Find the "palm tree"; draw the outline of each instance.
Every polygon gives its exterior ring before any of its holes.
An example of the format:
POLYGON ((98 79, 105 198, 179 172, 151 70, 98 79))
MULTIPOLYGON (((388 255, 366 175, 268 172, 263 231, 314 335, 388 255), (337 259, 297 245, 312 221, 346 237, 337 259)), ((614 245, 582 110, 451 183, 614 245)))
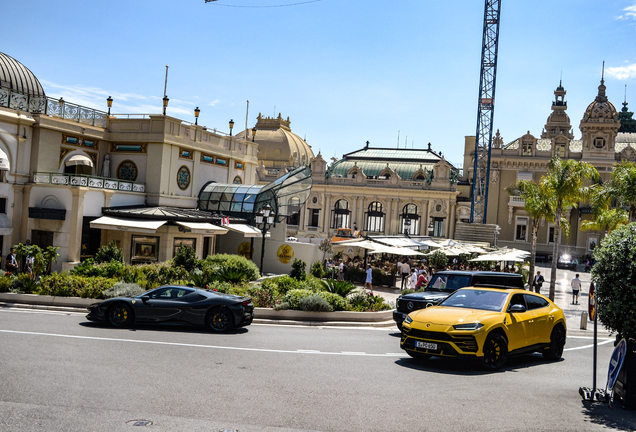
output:
POLYGON ((571 160, 563 160, 556 156, 550 159, 548 167, 548 172, 541 180, 541 184, 556 203, 554 216, 555 226, 553 257, 551 271, 549 299, 554 300, 555 292, 557 263, 559 255, 559 248, 563 210, 569 207, 576 207, 578 203, 586 201, 590 195, 591 188, 585 185, 587 180, 597 180, 599 176, 598 171, 591 164, 579 161, 571 160))
POLYGON ((616 165, 613 170, 611 179, 602 185, 599 189, 597 198, 605 204, 608 208, 612 198, 618 206, 627 206, 628 218, 629 222, 636 222, 636 164, 628 161, 622 161, 621 164, 616 165))
POLYGON ((555 204, 547 192, 544 186, 538 185, 533 182, 525 180, 520 180, 505 189, 509 194, 521 197, 525 200, 525 209, 531 219, 532 238, 529 274, 529 282, 532 287, 531 282, 534 275, 536 252, 536 246, 539 228, 542 221, 545 220, 552 221, 555 213, 555 204))
POLYGON ((594 220, 590 221, 586 221, 581 224, 581 229, 584 231, 596 231, 609 234, 618 227, 629 223, 628 212, 620 208, 615 208, 613 209, 605 209, 597 213, 594 220))

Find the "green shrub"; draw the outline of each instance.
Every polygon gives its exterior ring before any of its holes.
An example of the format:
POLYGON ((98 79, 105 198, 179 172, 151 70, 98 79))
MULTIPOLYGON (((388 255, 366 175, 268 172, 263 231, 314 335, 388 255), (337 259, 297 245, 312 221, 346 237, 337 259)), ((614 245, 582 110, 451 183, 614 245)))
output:
POLYGON ((276 305, 275 305, 273 309, 276 311, 282 310, 286 310, 290 309, 290 307, 289 303, 285 302, 283 302, 276 305))
POLYGON ((438 269, 444 268, 448 262, 448 257, 441 251, 437 250, 437 251, 431 253, 426 257, 427 263, 431 268, 438 269))
POLYGON ((304 311, 327 312, 331 312, 332 308, 330 304, 324 298, 317 294, 311 296, 302 298, 300 301, 300 309, 304 311))
POLYGON ((146 292, 146 290, 138 284, 132 283, 118 282, 110 288, 102 292, 102 297, 106 299, 118 297, 135 297, 140 295, 146 292))
POLYGON ((277 291, 280 296, 285 296, 290 290, 299 289, 308 289, 305 285, 300 283, 297 279, 286 275, 279 276, 281 277, 270 278, 271 281, 275 283, 277 287, 277 291))
POLYGON ((305 288, 314 291, 314 292, 323 290, 322 281, 321 279, 314 276, 310 274, 308 274, 305 280, 300 285, 305 288))
POLYGON ((416 292, 416 290, 408 288, 406 289, 405 289, 401 291, 401 295, 405 295, 410 294, 416 292))
POLYGON ((102 298, 103 291, 112 288, 118 281, 114 279, 99 277, 85 277, 73 275, 66 273, 52 273, 54 274, 42 277, 40 281, 41 283, 38 294, 46 295, 72 297, 93 298, 102 298))
POLYGON ((256 307, 275 308, 276 304, 277 295, 276 294, 276 285, 271 283, 267 284, 256 284, 248 289, 248 293, 256 307))
MULTIPOLYGON (((385 273, 380 269, 374 268, 372 271, 372 284, 378 286, 383 285, 387 285, 386 280, 385 273)), ((366 275, 365 277, 365 282, 366 280, 366 275)))
POLYGON ((212 280, 214 281, 210 281, 207 285, 207 289, 211 291, 215 291, 226 294, 230 294, 232 292, 233 286, 231 283, 217 280, 212 280))
POLYGON ((308 297, 315 294, 313 291, 305 289, 293 289, 288 292, 284 297, 283 301, 289 304, 289 309, 296 309, 296 310, 300 309, 300 300, 305 297, 308 297))
POLYGON ((98 263, 92 259, 88 259, 69 271, 70 274, 80 276, 98 277, 99 276, 109 278, 122 278, 123 275, 126 269, 132 266, 126 266, 121 262, 115 260, 102 263, 98 263))
POLYGON ((323 288, 325 292, 336 294, 342 297, 346 297, 353 292, 357 287, 351 283, 346 281, 327 280, 322 281, 323 288))
POLYGON ((199 266, 198 259, 197 259, 195 250, 189 246, 184 246, 180 242, 177 253, 174 257, 172 261, 172 266, 183 267, 186 271, 191 272, 199 266))
POLYGON ((11 287, 12 279, 14 279, 10 276, 0 276, 0 293, 3 292, 9 292, 11 287))
POLYGON ((260 276, 257 265, 250 260, 244 257, 238 255, 222 254, 217 254, 215 255, 210 255, 201 263, 204 269, 210 267, 215 270, 224 269, 230 270, 242 275, 241 277, 241 281, 253 281, 259 278, 260 276))
POLYGON ((596 262, 592 269, 592 279, 596 287, 596 299, 598 318, 610 330, 617 333, 619 338, 626 337, 635 337, 636 331, 636 223, 631 223, 613 230, 594 251, 594 257, 596 262))
POLYGON ((99 248, 95 256, 95 263, 107 263, 113 261, 124 263, 123 249, 117 247, 116 242, 113 240, 110 244, 102 246, 99 248))
POLYGON ((391 309, 391 306, 385 303, 383 297, 370 295, 364 292, 360 291, 355 293, 348 297, 349 304, 351 310, 360 312, 373 311, 379 311, 391 309))
POLYGON ((341 296, 337 294, 322 291, 315 294, 318 295, 324 299, 329 303, 333 310, 338 311, 343 311, 348 309, 347 300, 341 296))
POLYGON ((310 272, 310 274, 317 278, 322 278, 326 275, 326 271, 324 267, 321 262, 317 261, 311 265, 310 272))
POLYGON ((364 283, 366 279, 366 270, 353 266, 349 266, 345 272, 345 279, 352 282, 364 283))
POLYGON ((303 260, 296 258, 293 262, 291 267, 290 276, 297 280, 301 281, 305 280, 306 276, 306 264, 303 260))

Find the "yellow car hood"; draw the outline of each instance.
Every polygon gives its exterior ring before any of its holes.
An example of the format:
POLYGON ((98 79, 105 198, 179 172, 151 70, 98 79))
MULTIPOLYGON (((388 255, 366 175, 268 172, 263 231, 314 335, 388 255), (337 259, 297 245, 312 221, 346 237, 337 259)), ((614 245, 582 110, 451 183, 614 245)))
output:
POLYGON ((445 307, 432 307, 420 310, 412 314, 411 317, 415 322, 427 323, 441 325, 452 325, 460 323, 468 323, 481 322, 488 318, 501 316, 503 312, 497 312, 474 309, 459 308, 453 307, 445 307))

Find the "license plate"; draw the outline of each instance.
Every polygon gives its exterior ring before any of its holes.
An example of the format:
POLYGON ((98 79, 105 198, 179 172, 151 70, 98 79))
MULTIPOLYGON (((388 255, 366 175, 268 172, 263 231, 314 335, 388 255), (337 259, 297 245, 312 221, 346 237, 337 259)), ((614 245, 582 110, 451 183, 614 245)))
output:
POLYGON ((438 348, 437 344, 435 343, 424 342, 420 341, 416 341, 416 345, 415 343, 416 348, 420 348, 432 350, 437 350, 438 348))

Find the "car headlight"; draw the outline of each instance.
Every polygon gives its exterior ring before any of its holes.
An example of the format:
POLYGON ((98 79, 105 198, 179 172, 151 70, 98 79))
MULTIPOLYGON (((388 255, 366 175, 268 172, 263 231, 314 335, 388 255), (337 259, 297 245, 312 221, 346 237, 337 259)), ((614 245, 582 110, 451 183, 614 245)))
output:
POLYGON ((454 330, 478 330, 480 329, 485 325, 481 323, 465 323, 467 324, 463 324, 453 325, 454 330))
POLYGON ((412 319, 409 314, 406 318, 405 317, 404 323, 408 324, 412 323, 413 319, 412 319))

